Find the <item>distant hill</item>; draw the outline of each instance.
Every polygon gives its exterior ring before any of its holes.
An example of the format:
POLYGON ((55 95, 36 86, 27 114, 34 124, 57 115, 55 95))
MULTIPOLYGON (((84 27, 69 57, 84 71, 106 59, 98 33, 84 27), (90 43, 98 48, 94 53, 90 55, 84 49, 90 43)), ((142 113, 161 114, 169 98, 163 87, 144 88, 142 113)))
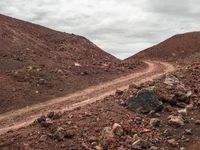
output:
POLYGON ((129 59, 135 58, 146 59, 161 59, 171 61, 177 61, 183 59, 200 52, 200 32, 189 32, 191 33, 179 34, 174 36, 152 47, 146 49, 133 56, 128 58, 129 59))

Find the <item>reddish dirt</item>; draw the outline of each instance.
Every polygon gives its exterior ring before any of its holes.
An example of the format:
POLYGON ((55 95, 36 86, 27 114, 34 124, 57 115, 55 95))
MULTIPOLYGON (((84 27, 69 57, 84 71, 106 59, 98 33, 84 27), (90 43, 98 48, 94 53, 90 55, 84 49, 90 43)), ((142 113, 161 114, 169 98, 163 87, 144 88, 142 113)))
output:
POLYGON ((91 87, 82 91, 79 91, 70 95, 69 95, 55 99, 49 100, 49 101, 28 107, 22 109, 16 110, 0 115, 0 134, 2 134, 8 131, 9 130, 17 129, 26 126, 30 124, 39 116, 43 114, 48 114, 49 110, 57 112, 63 112, 75 109, 75 108, 83 106, 97 101, 102 99, 107 96, 115 93, 116 89, 124 90, 124 89, 128 88, 129 83, 132 82, 141 83, 158 77, 164 73, 173 71, 174 67, 169 64, 162 62, 155 62, 148 61, 144 62, 148 65, 148 69, 144 70, 140 72, 128 75, 109 82, 96 86, 91 87))
POLYGON ((0 113, 29 106, 41 102, 71 93, 75 92, 75 91, 84 89, 92 85, 98 84, 138 70, 145 67, 145 64, 138 61, 133 61, 129 63, 124 63, 97 47, 97 46, 85 38, 80 36, 56 31, 37 25, 0 15, 0 84, 4 86, 0 86, 0 113))
POLYGON ((84 38, 79 36, 58 32, 36 25, 28 23, 0 15, 0 56, 0 80, 1 84, 0 91, 1 95, 0 100, 1 111, 0 120, 0 149, 7 150, 13 149, 26 150, 37 149, 98 150, 127 150, 131 149, 146 150, 152 149, 171 150, 199 150, 200 110, 200 82, 199 78, 200 74, 199 32, 177 35, 122 62, 106 53, 84 38), (152 112, 148 114, 141 114, 127 110, 127 100, 131 97, 135 97, 142 88, 154 87, 156 94, 158 94, 159 100, 163 102, 163 109, 158 113, 152 112), (175 127, 169 124, 169 115, 179 116, 183 121, 183 125, 175 127), (164 82, 168 78, 163 74, 171 71, 170 75, 178 81, 171 85, 164 82), (153 118, 157 118, 160 122, 158 126, 152 126, 149 121, 153 118), (175 72, 172 65, 163 61, 178 62, 175 72), (150 59, 146 65, 137 59, 150 59), (84 89, 87 87, 101 82, 101 84, 84 89), (115 78, 118 78, 108 82, 104 82, 115 78), (185 109, 181 115, 179 111, 185 109), (136 73, 137 64, 139 68, 136 73), (134 86, 132 83, 140 84, 134 86), (73 94, 66 95, 68 92, 73 94), (59 95, 64 97, 57 98, 59 95), (149 61, 153 59, 158 61, 149 61), (129 84, 133 85, 128 88, 129 84))
POLYGON ((146 49, 133 56, 127 59, 139 58, 146 59, 153 59, 166 60, 172 62, 181 62, 182 60, 187 58, 192 55, 195 56, 197 52, 198 54, 200 51, 200 32, 190 32, 192 33, 188 33, 176 35, 154 46, 146 49))
MULTIPOLYGON (((181 148, 187 150, 199 150, 199 132, 200 126, 194 123, 200 119, 199 106, 200 108, 200 93, 198 88, 200 85, 199 79, 200 73, 200 63, 196 60, 195 62, 191 62, 188 66, 180 69, 172 73, 172 75, 179 79, 181 84, 185 84, 186 90, 192 90, 192 95, 190 99, 190 103, 187 102, 181 105, 174 106, 169 104, 168 100, 178 92, 175 87, 164 84, 165 76, 161 78, 152 81, 146 82, 137 87, 132 87, 123 91, 122 95, 117 94, 109 96, 102 100, 92 104, 82 107, 78 107, 74 110, 64 112, 59 119, 53 120, 53 124, 46 128, 37 123, 31 125, 17 130, 11 131, 6 134, 0 136, 0 145, 2 149, 65 149, 69 150, 76 149, 80 150, 85 149, 85 150, 94 149, 95 146, 99 145, 105 149, 118 150, 129 150, 132 144, 134 144, 139 139, 143 141, 142 143, 143 149, 147 149, 153 145, 159 149, 172 150, 180 150, 181 148), (162 98, 164 103, 164 108, 160 113, 140 114, 129 111, 122 102, 127 99, 130 95, 135 95, 142 87, 154 86, 156 90, 162 98), (168 115, 177 114, 177 110, 184 109, 184 107, 188 107, 188 113, 185 118, 185 125, 181 127, 176 127, 168 125, 168 115), (108 139, 103 139, 102 136, 104 127, 112 127, 114 123, 120 124, 123 131, 123 135, 108 139), (58 141, 55 138, 56 130, 61 127, 68 132, 74 136, 58 141), (161 122, 158 127, 151 127, 149 121, 150 123, 151 118, 159 118, 161 122), (172 144, 168 143, 171 139, 175 140, 172 144), (193 106, 189 110, 188 106, 192 104, 193 106)), ((136 83, 140 82, 142 78, 146 79, 147 77, 151 78, 149 74, 147 74, 140 78, 137 77, 133 82, 136 83)), ((160 67, 156 67, 158 72, 159 68, 160 67)))

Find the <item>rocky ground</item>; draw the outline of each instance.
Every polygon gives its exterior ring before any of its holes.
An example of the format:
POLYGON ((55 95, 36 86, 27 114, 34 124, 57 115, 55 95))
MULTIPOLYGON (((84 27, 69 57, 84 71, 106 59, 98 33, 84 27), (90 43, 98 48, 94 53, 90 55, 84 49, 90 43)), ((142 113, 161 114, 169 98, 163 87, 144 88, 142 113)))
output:
POLYGON ((7 150, 14 149, 25 150, 38 149, 97 150, 198 150, 199 146, 200 114, 199 110, 200 104, 200 82, 199 78, 200 74, 199 46, 199 33, 190 33, 173 37, 166 41, 160 44, 142 52, 123 62, 108 54, 86 39, 76 35, 59 32, 43 27, 0 15, 0 83, 4 86, 0 86, 0 113, 15 109, 20 108, 80 90, 92 85, 101 83, 135 71, 146 67, 142 62, 134 58, 154 58, 169 61, 177 65, 178 70, 172 73, 166 75, 159 79, 139 85, 130 82, 129 89, 123 91, 117 90, 115 95, 108 96, 104 100, 63 113, 49 111, 48 115, 44 116, 40 116, 29 126, 13 131, 7 133, 0 136, 0 149, 7 150))
POLYGON ((124 63, 107 53, 85 38, 80 36, 56 31, 37 25, 11 18, 6 16, 0 15, 0 82, 2 86, 0 86, 0 113, 20 108, 61 96, 83 89, 89 86, 104 82, 135 71, 144 67, 144 64, 136 60, 128 63, 124 63))
POLYGON ((200 122, 200 115, 199 111, 200 103, 200 93, 199 89, 200 83, 199 79, 200 73, 200 65, 199 61, 193 61, 189 66, 183 67, 175 72, 164 76, 160 79, 148 82, 140 85, 130 84, 129 89, 123 91, 117 90, 115 95, 110 96, 101 101, 63 114, 51 112, 46 116, 41 116, 30 126, 20 129, 17 131, 12 131, 0 137, 0 145, 1 149, 63 149, 72 150, 83 149, 88 150, 92 149, 101 150, 130 150, 128 149, 137 150, 173 150, 198 150, 200 122))

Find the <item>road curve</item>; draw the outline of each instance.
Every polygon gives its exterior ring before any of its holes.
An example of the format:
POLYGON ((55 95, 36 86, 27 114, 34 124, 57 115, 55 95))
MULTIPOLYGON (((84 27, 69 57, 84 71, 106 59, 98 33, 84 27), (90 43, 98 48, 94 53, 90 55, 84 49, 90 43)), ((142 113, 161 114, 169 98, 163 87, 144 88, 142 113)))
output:
POLYGON ((11 130, 14 130, 30 125, 38 116, 47 114, 50 111, 59 111, 63 112, 75 109, 76 108, 90 104, 102 99, 109 95, 114 94, 117 88, 118 89, 123 90, 127 88, 129 84, 133 82, 136 84, 142 83, 159 77, 164 74, 175 70, 174 66, 170 64, 165 62, 151 61, 143 61, 148 65, 147 69, 141 71, 136 73, 130 74, 114 80, 104 83, 100 85, 93 86, 81 91, 76 92, 72 94, 62 97, 54 99, 28 107, 23 108, 18 110, 14 110, 0 115, 0 135, 1 135, 11 130))

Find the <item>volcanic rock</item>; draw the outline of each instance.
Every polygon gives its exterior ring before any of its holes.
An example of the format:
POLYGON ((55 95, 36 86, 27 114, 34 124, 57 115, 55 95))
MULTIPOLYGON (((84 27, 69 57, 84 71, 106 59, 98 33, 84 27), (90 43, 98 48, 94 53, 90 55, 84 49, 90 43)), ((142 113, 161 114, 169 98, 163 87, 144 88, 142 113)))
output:
POLYGON ((53 123, 50 119, 46 119, 46 120, 41 122, 41 124, 40 122, 41 126, 46 128, 53 124, 53 123))
POLYGON ((150 89, 143 89, 138 92, 138 94, 134 97, 132 97, 127 100, 127 105, 129 110, 136 112, 143 113, 148 113, 152 111, 155 111, 156 112, 161 110, 162 108, 163 103, 159 100, 158 96, 155 92, 155 91, 149 88, 150 89))
POLYGON ((45 116, 41 116, 35 120, 39 123, 40 123, 44 121, 46 121, 46 117, 45 116))

